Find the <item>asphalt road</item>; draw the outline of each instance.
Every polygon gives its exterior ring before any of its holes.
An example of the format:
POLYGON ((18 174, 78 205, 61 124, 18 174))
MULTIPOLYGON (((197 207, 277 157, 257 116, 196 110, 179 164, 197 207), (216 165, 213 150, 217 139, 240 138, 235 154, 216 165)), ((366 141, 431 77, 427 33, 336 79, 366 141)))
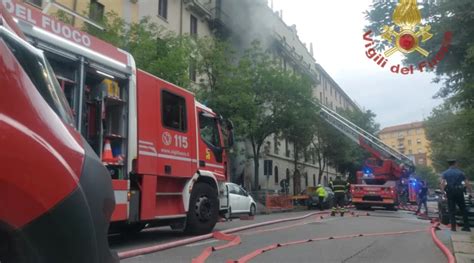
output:
MULTIPOLYGON (((261 227, 236 233, 241 239, 241 245, 213 252, 206 262, 225 262, 229 260, 236 260, 258 249, 272 244, 288 242, 313 238, 332 237, 337 239, 328 239, 282 247, 266 252, 255 257, 249 262, 435 262, 446 262, 445 256, 434 244, 428 231, 430 225, 429 221, 419 219, 411 213, 404 211, 378 211, 369 211, 370 216, 323 217, 315 216, 306 219, 261 227), (348 235, 370 234, 374 236, 361 236, 342 239, 338 239, 338 236, 348 235), (399 234, 395 233, 400 231, 413 231, 399 234)), ((206 247, 224 245, 228 242, 211 239, 159 252, 122 260, 126 263, 151 262, 189 262, 200 254, 206 247)), ((111 241, 112 247, 121 251, 137 247, 147 246, 184 238, 184 236, 175 232, 162 228, 149 230, 134 236, 124 237, 113 237, 111 241)), ((243 221, 237 220, 218 224, 216 230, 222 230, 253 223, 288 217, 301 216, 309 212, 297 212, 258 216, 253 221, 243 221)), ((439 236, 443 241, 449 245, 449 231, 441 230, 439 236)))

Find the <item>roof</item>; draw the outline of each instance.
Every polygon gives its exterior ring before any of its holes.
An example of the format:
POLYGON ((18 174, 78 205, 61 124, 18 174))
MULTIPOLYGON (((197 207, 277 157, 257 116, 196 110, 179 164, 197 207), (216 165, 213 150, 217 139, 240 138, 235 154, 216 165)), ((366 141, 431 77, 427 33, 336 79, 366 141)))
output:
POLYGON ((410 129, 423 128, 423 122, 419 121, 420 122, 414 122, 406 124, 397 125, 383 128, 379 133, 380 134, 388 133, 391 132, 408 130, 410 129))

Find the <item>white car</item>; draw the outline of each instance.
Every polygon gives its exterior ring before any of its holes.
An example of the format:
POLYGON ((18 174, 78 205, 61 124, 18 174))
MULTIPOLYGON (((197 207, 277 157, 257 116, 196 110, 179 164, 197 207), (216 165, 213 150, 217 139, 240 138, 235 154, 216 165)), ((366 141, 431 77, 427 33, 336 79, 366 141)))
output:
POLYGON ((247 191, 238 185, 233 183, 225 183, 228 189, 229 195, 229 205, 228 216, 229 218, 235 215, 242 214, 247 214, 251 216, 256 215, 256 203, 252 197, 247 191))

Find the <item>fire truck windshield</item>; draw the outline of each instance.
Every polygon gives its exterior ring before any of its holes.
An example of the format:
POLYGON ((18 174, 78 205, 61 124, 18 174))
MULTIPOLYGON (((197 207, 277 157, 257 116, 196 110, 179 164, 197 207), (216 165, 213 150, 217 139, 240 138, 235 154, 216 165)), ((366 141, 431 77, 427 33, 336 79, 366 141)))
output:
POLYGON ((8 31, 0 27, 0 36, 12 52, 41 95, 49 105, 58 115, 67 124, 74 125, 71 108, 70 110, 66 99, 56 79, 51 67, 41 52, 36 50, 8 31))

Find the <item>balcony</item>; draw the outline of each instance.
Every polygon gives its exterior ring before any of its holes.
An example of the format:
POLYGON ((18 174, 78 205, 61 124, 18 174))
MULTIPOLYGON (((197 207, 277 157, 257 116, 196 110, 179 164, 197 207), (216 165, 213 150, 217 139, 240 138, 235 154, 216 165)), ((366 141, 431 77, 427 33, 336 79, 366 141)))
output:
POLYGON ((212 13, 211 11, 213 7, 211 6, 213 2, 213 1, 193 0, 184 0, 184 2, 186 9, 193 11, 195 14, 202 18, 207 19, 211 19, 212 17, 212 13))

